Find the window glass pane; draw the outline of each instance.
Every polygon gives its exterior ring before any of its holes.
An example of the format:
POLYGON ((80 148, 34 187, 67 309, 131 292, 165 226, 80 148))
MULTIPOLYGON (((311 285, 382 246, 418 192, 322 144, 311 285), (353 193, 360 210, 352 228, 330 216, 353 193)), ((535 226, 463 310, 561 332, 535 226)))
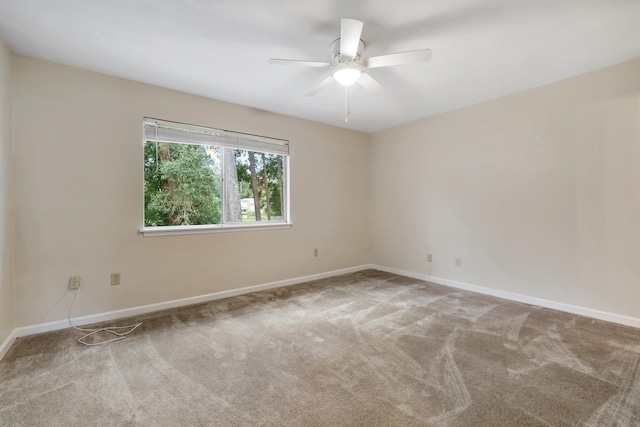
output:
POLYGON ((280 222, 285 221, 285 184, 284 156, 280 155, 239 149, 225 148, 225 165, 235 165, 235 168, 229 166, 225 175, 227 205, 226 206, 226 219, 228 223, 239 222, 275 221, 280 222))
POLYGON ((144 148, 144 223, 146 227, 221 224, 221 149, 215 146, 146 141, 144 148))

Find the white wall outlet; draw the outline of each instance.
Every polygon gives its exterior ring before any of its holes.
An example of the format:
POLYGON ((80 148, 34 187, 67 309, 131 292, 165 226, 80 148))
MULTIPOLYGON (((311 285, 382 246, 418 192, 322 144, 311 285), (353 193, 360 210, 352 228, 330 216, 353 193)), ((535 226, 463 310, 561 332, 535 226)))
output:
POLYGON ((461 258, 456 258, 455 261, 455 265, 456 267, 460 267, 461 265, 461 258))
POLYGON ((432 262, 432 254, 427 254, 427 262, 432 262))
POLYGON ((317 257, 318 257, 318 249, 314 249, 313 253, 314 255, 312 256, 317 257))
POLYGON ((111 285, 113 286, 122 284, 121 283, 121 273, 117 272, 118 273, 111 273, 111 285))
POLYGON ((70 289, 79 289, 81 285, 81 276, 79 275, 72 275, 74 276, 70 276, 69 280, 68 285, 70 289))

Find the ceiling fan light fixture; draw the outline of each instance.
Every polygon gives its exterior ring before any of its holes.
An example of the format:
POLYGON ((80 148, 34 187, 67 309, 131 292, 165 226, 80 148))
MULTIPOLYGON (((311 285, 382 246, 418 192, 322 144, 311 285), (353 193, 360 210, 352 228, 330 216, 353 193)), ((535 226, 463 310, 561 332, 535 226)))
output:
POLYGON ((344 86, 350 86, 356 82, 360 77, 363 73, 361 71, 355 68, 346 67, 338 70, 332 75, 338 83, 344 86))

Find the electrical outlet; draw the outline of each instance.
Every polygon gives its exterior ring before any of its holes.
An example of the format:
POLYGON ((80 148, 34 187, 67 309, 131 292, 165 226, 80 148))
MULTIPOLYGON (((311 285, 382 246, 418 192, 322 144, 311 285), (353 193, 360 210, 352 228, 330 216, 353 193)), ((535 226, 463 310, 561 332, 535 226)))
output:
POLYGON ((456 267, 460 267, 461 265, 461 258, 456 258, 455 261, 455 265, 456 267))
POLYGON ((318 249, 314 249, 314 257, 318 257, 318 249))
POLYGON ((69 280, 68 285, 70 289, 79 289, 81 285, 81 276, 79 275, 73 275, 75 276, 70 276, 69 280))
POLYGON ((118 273, 111 273, 111 285, 113 286, 122 284, 121 283, 121 273, 117 272, 118 273))
POLYGON ((427 262, 432 262, 432 254, 427 254, 427 262))

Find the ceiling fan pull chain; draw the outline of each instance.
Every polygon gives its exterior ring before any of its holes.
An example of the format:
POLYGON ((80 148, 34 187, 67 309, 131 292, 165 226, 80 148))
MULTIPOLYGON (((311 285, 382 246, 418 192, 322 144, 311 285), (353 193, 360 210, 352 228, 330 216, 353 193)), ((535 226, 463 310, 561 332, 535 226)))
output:
POLYGON ((345 86, 345 122, 348 122, 349 116, 350 115, 349 104, 348 87, 345 86))

